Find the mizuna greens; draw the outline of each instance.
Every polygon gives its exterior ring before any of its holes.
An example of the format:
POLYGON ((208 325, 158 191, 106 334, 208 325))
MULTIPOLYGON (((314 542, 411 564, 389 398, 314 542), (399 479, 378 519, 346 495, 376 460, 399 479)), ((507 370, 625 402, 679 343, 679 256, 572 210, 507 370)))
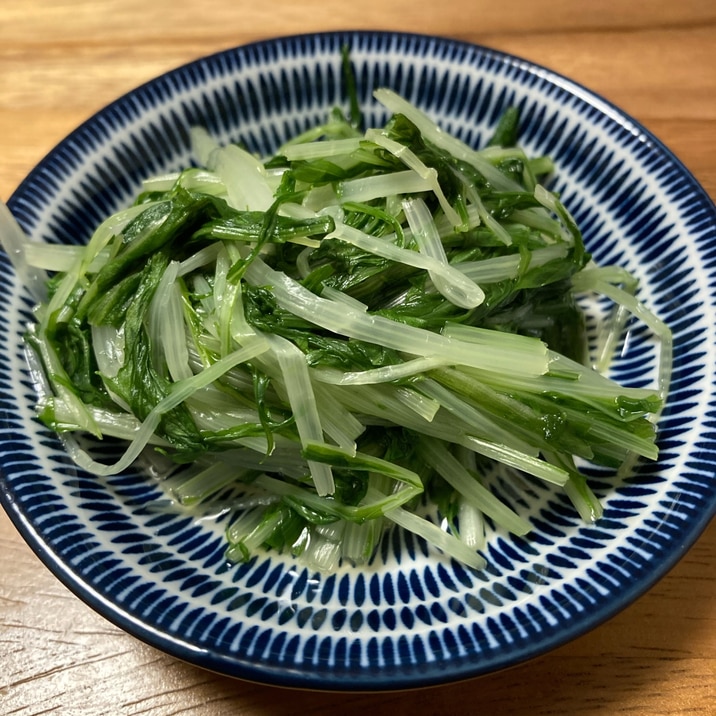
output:
POLYGON ((602 509, 577 466, 584 461, 617 470, 637 457, 656 459, 655 422, 669 385, 670 330, 636 299, 636 280, 620 268, 594 266, 569 211, 538 180, 555 169, 548 157, 529 158, 517 145, 518 114, 509 109, 484 148, 476 151, 443 131, 421 111, 387 88, 374 92, 391 117, 383 127, 365 129, 336 109, 322 124, 293 139, 268 158, 258 158, 236 144, 221 146, 200 128, 192 133, 197 166, 147 180, 134 205, 105 220, 86 246, 41 246, 4 236, 6 248, 24 273, 46 269, 52 274, 26 338, 39 392, 38 417, 63 437, 76 464, 101 477, 119 473, 140 460, 163 458, 168 465, 166 485, 175 502, 189 509, 204 505, 234 510, 226 531, 228 559, 245 560, 262 547, 288 551, 315 569, 332 570, 342 561, 359 564, 370 560, 385 529, 393 524, 413 532, 468 567, 483 568, 486 533, 494 528, 527 535, 531 524, 490 490, 488 478, 499 463, 506 481, 524 473, 562 488, 585 520, 597 520, 602 509), (629 320, 642 320, 661 342, 661 373, 655 388, 623 388, 602 374, 629 320), (576 294, 608 295, 615 307, 601 338, 600 372, 588 365, 584 318, 576 294), (87 433, 99 439, 116 438, 124 448, 114 464, 99 460, 77 437, 87 433))

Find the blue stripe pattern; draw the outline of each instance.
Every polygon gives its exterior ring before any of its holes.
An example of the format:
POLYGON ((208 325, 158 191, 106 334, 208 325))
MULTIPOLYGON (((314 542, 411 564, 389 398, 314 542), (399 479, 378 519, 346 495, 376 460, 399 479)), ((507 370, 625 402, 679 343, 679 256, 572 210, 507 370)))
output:
MULTIPOLYGON (((339 50, 349 45, 367 125, 383 122, 386 113, 371 99, 374 87, 393 87, 470 145, 479 146, 505 107, 516 104, 523 117, 522 143, 530 153, 550 153, 559 168, 553 183, 581 226, 589 249, 599 263, 620 263, 641 278, 640 297, 673 328, 675 345, 672 389, 659 427, 660 459, 639 465, 631 476, 617 478, 603 470, 591 469, 592 486, 606 507, 602 521, 583 525, 562 494, 537 481, 496 471, 491 486, 535 525, 531 535, 519 538, 493 531, 487 552, 488 568, 477 574, 434 552, 414 536, 393 530, 368 568, 343 567, 331 576, 313 574, 284 557, 266 553, 242 565, 228 565, 222 550, 226 515, 211 521, 157 509, 162 489, 136 470, 101 480, 85 474, 70 462, 58 440, 33 419, 34 389, 25 364, 21 338, 32 304, 2 255, 0 306, 0 498, 25 538, 61 580, 113 622, 162 650, 216 671, 266 683, 322 689, 386 690, 447 682, 515 664, 573 639, 623 608, 660 578, 695 540, 716 510, 716 398, 714 394, 714 341, 716 282, 716 214, 713 203, 681 164, 655 137, 607 102, 561 76, 511 56, 451 40, 397 33, 345 32, 282 38, 234 49, 193 62, 136 89, 91 118, 50 153, 10 199, 11 210, 32 238, 57 243, 84 243, 100 220, 131 201, 144 177, 189 164, 188 127, 201 123, 220 141, 242 141, 255 152, 268 153, 290 137, 323 119, 332 105, 343 105, 339 50)), ((613 377, 630 385, 650 384, 656 376, 657 354, 648 332, 634 324, 625 354, 614 364, 613 377)))

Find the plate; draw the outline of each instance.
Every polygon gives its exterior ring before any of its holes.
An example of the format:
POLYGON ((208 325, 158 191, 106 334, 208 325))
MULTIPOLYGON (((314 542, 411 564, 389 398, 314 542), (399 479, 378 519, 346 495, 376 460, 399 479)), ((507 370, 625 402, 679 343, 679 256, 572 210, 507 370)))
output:
MULTIPOLYGON (((441 38, 396 33, 350 32, 287 37, 255 43, 200 59, 139 87, 95 115, 58 145, 23 182, 8 203, 24 230, 34 239, 66 243, 84 242, 102 218, 130 202, 144 177, 189 164, 188 127, 203 124, 220 142, 241 140, 257 153, 271 152, 282 141, 323 119, 332 105, 343 104, 340 57, 342 45, 349 45, 367 125, 385 119, 370 93, 380 85, 394 88, 463 140, 478 146, 505 107, 516 104, 522 115, 521 144, 530 152, 551 154, 558 168, 553 184, 580 225, 598 263, 619 263, 640 277, 640 297, 672 328, 675 342, 672 386, 659 429, 659 462, 641 464, 625 479, 594 471, 592 483, 606 510, 597 524, 585 525, 557 491, 530 482, 530 498, 517 506, 535 525, 528 538, 491 535, 485 571, 471 572, 401 533, 393 532, 368 568, 343 567, 330 576, 309 572, 288 557, 267 553, 234 567, 224 561, 221 518, 203 519, 151 509, 162 490, 139 470, 100 480, 72 466, 57 439, 33 418, 34 392, 22 351, 22 333, 31 316, 32 301, 2 255, 0 302, 0 494, 4 507, 30 546, 63 583, 110 621, 168 654, 214 671, 267 684, 331 690, 389 690, 443 683, 480 675, 522 662, 577 637, 623 609, 667 572, 704 529, 716 510, 715 394, 716 213, 712 201, 672 153, 633 119, 586 89, 542 67, 485 48, 441 38)), ((655 360, 636 330, 612 377, 634 386, 653 377, 655 360)))

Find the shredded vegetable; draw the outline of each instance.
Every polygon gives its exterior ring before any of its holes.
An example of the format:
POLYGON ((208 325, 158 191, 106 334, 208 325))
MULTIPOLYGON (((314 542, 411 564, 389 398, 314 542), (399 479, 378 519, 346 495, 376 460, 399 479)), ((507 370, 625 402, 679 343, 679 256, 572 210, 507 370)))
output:
POLYGON ((219 146, 203 128, 193 130, 196 167, 148 179, 133 206, 106 220, 85 247, 24 243, 8 211, 1 215, 4 246, 37 295, 36 320, 25 337, 38 380, 38 418, 64 438, 76 463, 99 477, 118 473, 149 452, 167 457, 166 488, 179 506, 223 505, 234 512, 226 531, 228 559, 248 560, 260 549, 280 550, 322 571, 370 561, 386 528, 409 530, 446 555, 473 568, 484 568, 486 536, 497 529, 528 536, 530 525, 519 505, 509 505, 489 489, 494 464, 504 465, 500 480, 518 470, 564 491, 584 520, 597 520, 602 510, 578 466, 583 461, 615 470, 637 458, 656 459, 656 421, 669 385, 670 330, 637 299, 637 281, 623 269, 595 266, 567 209, 538 179, 555 169, 548 157, 528 158, 516 144, 518 115, 507 111, 487 145, 477 151, 448 134, 416 107, 387 88, 374 92, 390 118, 382 127, 361 128, 355 116, 333 111, 324 124, 290 141, 270 157, 256 157, 238 144, 219 146), (604 375, 628 318, 642 321, 661 343, 661 371, 655 388, 622 387, 604 375), (588 363, 584 315, 576 298, 583 291, 609 298, 615 307, 595 369, 588 363), (102 462, 74 436, 85 433, 123 445, 115 463, 102 462))

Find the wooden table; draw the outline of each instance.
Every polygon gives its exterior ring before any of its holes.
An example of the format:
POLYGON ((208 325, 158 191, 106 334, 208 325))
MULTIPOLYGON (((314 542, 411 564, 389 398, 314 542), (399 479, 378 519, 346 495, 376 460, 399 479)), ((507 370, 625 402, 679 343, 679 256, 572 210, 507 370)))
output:
MULTIPOLYGON (((712 0, 571 2, 567 0, 519 0, 507 3, 464 0, 430 3, 417 0, 365 0, 359 3, 283 0, 250 3, 239 0, 3 0, 0 10, 0 196, 5 201, 33 165, 76 125, 120 94, 176 65, 230 46, 276 35, 328 29, 395 29, 438 34, 488 45, 546 65, 592 88, 637 118, 674 150, 711 195, 716 198, 716 5, 712 0)), ((365 712, 403 714, 710 714, 716 712, 716 530, 713 523, 675 569, 639 601, 601 627, 562 648, 509 671, 460 684, 407 693, 342 695, 294 692, 227 679, 181 663, 119 631, 73 596, 43 567, 2 512, 0 516, 0 713, 26 715, 50 712, 60 714, 356 714, 365 712)))

